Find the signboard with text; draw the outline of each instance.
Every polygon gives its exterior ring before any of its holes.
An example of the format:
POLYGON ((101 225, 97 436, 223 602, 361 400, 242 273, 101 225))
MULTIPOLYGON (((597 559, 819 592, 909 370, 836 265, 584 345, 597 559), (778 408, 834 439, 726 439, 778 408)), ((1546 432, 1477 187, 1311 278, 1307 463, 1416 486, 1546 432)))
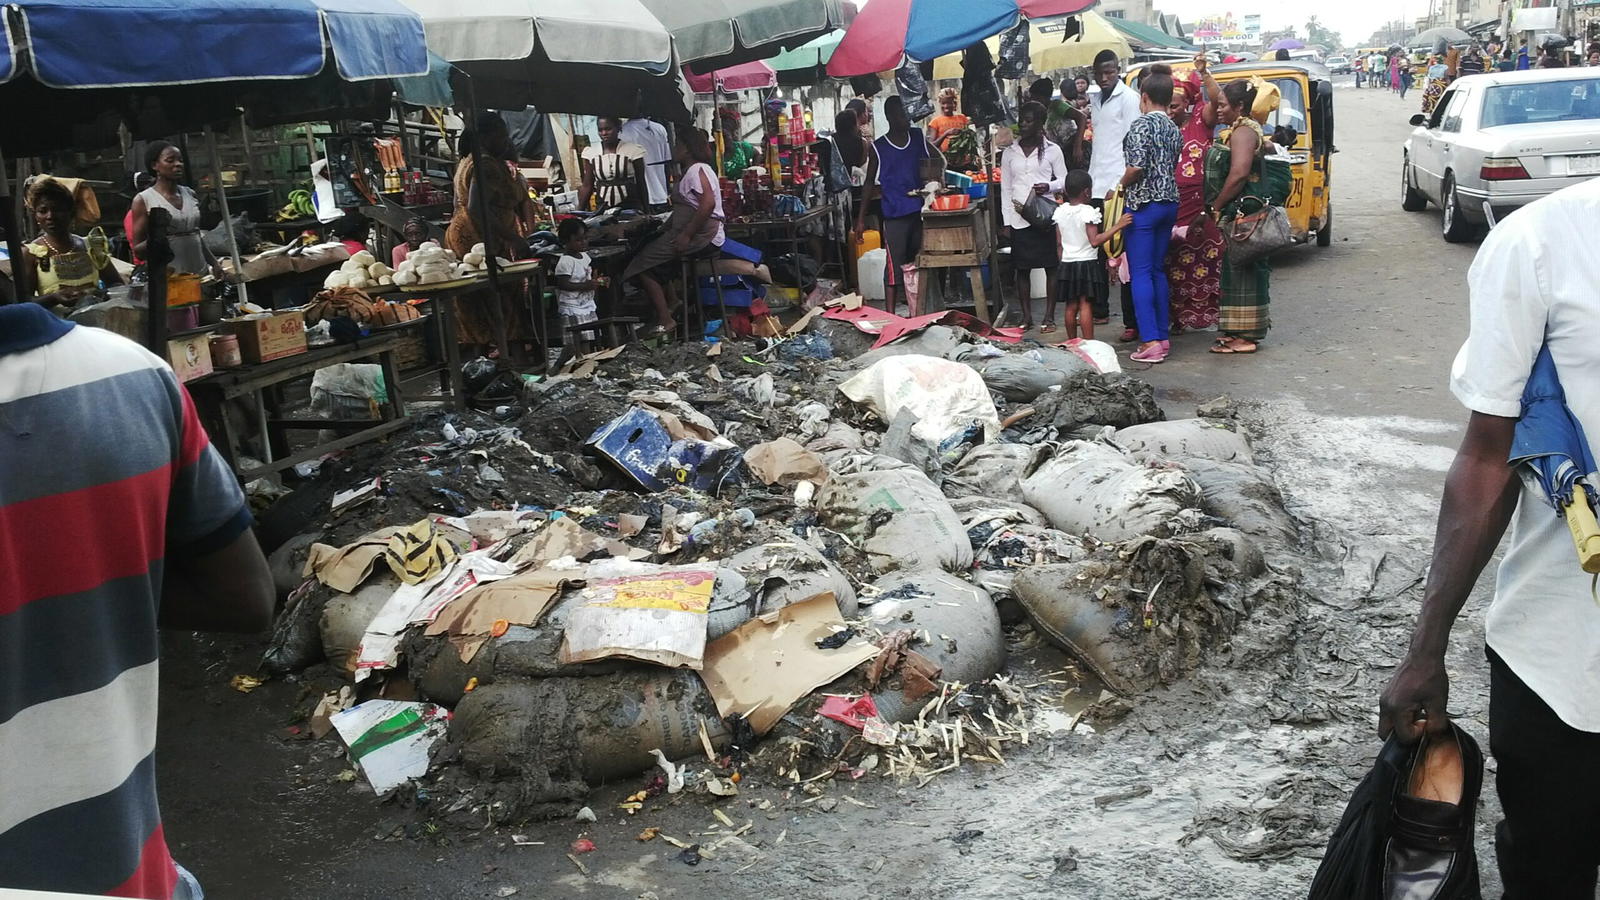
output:
POLYGON ((1201 17, 1191 29, 1191 37, 1194 42, 1204 45, 1242 43, 1253 42, 1259 39, 1261 31, 1261 17, 1257 15, 1246 15, 1238 18, 1231 13, 1201 17))

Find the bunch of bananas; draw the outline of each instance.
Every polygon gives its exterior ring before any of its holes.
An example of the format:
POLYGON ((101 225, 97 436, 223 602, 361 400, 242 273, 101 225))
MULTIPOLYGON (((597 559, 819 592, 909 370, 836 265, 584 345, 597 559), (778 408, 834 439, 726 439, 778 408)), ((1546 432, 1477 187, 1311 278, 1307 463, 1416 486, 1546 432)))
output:
POLYGON ((298 218, 314 216, 316 212, 311 193, 304 189, 297 189, 290 192, 288 196, 288 201, 275 215, 275 221, 282 222, 298 218))

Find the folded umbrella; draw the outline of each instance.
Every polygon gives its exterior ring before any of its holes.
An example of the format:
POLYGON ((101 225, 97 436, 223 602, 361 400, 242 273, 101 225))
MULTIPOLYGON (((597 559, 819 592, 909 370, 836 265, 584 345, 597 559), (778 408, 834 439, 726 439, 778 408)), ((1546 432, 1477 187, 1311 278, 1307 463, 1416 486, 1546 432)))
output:
POLYGON ((1524 479, 1537 484, 1557 513, 1565 517, 1575 544, 1583 571, 1600 575, 1600 528, 1593 509, 1596 464, 1582 426, 1568 407, 1555 364, 1547 345, 1542 347, 1523 391, 1522 412, 1515 427, 1509 463, 1517 467, 1524 479))

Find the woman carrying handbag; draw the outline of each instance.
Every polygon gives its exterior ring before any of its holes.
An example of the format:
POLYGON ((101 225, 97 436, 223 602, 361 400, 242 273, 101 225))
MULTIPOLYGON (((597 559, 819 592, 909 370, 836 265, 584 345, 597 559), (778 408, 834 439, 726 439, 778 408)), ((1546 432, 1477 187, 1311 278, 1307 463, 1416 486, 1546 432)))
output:
POLYGON ((1287 240, 1287 228, 1279 230, 1283 192, 1276 179, 1268 178, 1265 160, 1267 143, 1260 124, 1252 117, 1258 89, 1248 81, 1232 81, 1225 85, 1217 106, 1218 118, 1227 128, 1206 155, 1207 216, 1220 215, 1219 225, 1228 242, 1219 301, 1219 329, 1223 334, 1209 351, 1221 354, 1255 354, 1269 329, 1270 252, 1287 240))

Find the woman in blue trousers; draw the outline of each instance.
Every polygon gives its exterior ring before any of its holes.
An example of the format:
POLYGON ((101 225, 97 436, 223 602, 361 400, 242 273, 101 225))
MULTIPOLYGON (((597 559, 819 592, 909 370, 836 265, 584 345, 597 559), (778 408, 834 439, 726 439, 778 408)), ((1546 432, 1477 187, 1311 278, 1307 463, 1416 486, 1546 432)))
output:
POLYGON ((1175 89, 1170 67, 1159 63, 1149 68, 1141 81, 1141 116, 1133 122, 1123 141, 1127 167, 1119 185, 1125 196, 1125 208, 1132 214, 1133 224, 1125 233, 1125 246, 1131 273, 1131 289, 1141 346, 1130 357, 1137 362, 1162 363, 1170 351, 1170 303, 1165 261, 1177 215, 1179 195, 1175 169, 1182 144, 1182 134, 1167 113, 1175 89))

